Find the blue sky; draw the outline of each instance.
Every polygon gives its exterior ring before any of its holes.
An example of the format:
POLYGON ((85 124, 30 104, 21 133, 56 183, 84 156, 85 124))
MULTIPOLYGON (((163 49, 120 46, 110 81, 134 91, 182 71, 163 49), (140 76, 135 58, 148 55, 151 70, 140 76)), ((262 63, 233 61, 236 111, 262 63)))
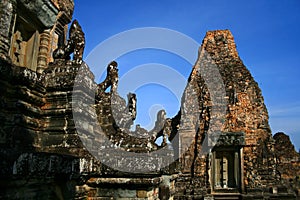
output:
MULTIPOLYGON (((278 1, 265 0, 247 1, 230 0, 226 1, 178 0, 150 0, 146 1, 140 0, 121 0, 115 1, 93 0, 75 0, 74 19, 78 20, 84 30, 86 38, 85 59, 102 42, 118 33, 132 29, 146 27, 160 27, 174 30, 189 36, 200 44, 207 30, 230 29, 235 39, 240 57, 248 68, 261 88, 270 117, 270 124, 274 135, 278 130, 289 134, 297 150, 300 148, 300 65, 300 0, 278 1)), ((165 107, 170 118, 178 111, 179 103, 175 95, 167 89, 157 84, 148 84, 136 90, 138 101, 138 114, 137 123, 141 123, 144 127, 148 127, 158 108, 165 107)), ((191 64, 185 60, 171 53, 153 49, 146 49, 131 52, 118 58, 120 76, 124 76, 131 70, 141 65, 149 63, 158 63, 170 67, 187 79, 191 69, 191 64)), ((103 63, 103 68, 109 63, 103 63)), ((195 49, 195 57, 198 49, 195 49)))

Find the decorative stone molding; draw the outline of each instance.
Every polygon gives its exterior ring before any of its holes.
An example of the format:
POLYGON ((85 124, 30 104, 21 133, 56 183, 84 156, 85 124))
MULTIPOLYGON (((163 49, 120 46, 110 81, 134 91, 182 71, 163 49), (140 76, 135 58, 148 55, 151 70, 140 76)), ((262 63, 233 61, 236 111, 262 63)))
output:
POLYGON ((51 0, 18 0, 18 8, 19 8, 21 12, 25 12, 23 17, 29 17, 33 20, 30 20, 34 22, 41 28, 39 29, 44 29, 52 27, 55 23, 58 12, 58 10, 51 0))
POLYGON ((44 69, 46 69, 48 65, 49 50, 50 36, 50 29, 46 30, 42 33, 40 35, 40 41, 38 57, 37 64, 37 71, 38 73, 42 73, 44 69))

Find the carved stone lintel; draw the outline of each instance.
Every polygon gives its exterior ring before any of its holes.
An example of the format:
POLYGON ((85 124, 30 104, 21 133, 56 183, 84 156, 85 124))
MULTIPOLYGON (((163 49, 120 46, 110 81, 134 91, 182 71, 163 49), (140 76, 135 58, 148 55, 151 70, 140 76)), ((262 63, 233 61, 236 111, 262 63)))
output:
POLYGON ((32 1, 24 0, 19 0, 18 4, 19 3, 22 4, 22 8, 25 10, 22 10, 23 14, 22 16, 25 15, 29 17, 32 17, 36 19, 37 27, 40 28, 39 30, 50 28, 54 25, 58 12, 58 10, 54 4, 49 0, 30 0, 32 1))
POLYGON ((223 133, 217 132, 219 133, 214 133, 209 136, 209 146, 225 147, 228 146, 244 146, 245 144, 245 137, 244 133, 240 132, 221 132, 223 133))

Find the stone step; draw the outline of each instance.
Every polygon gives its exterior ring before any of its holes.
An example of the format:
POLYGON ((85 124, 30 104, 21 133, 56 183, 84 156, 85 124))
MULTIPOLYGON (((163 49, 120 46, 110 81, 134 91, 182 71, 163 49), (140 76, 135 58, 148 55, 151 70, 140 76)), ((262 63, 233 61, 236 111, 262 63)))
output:
POLYGON ((214 194, 213 196, 214 198, 212 199, 217 200, 240 200, 241 198, 240 194, 214 194))
POLYGON ((238 197, 240 196, 234 197, 224 196, 226 197, 215 197, 214 200, 239 200, 242 198, 238 197))

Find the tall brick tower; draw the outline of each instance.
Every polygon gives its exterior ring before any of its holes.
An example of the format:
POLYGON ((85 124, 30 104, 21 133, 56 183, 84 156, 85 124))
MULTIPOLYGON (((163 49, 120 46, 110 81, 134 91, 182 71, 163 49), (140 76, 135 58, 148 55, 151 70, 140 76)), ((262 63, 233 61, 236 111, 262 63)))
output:
POLYGON ((268 114, 261 91, 257 84, 244 64, 238 55, 233 37, 229 30, 208 31, 199 50, 199 56, 195 65, 189 78, 189 86, 185 91, 181 111, 181 117, 190 116, 193 112, 193 120, 188 120, 190 129, 179 131, 182 146, 185 140, 193 140, 190 146, 182 149, 184 156, 181 157, 181 165, 182 175, 178 183, 180 191, 180 185, 184 185, 181 192, 185 194, 198 195, 203 195, 211 193, 242 193, 247 190, 248 192, 255 188, 266 188, 275 187, 276 181, 276 176, 274 154, 272 149, 274 144, 268 122, 268 114), (189 102, 196 97, 198 100, 198 105, 194 105, 197 109, 189 109, 194 102, 189 102), (190 187, 186 187, 186 183, 190 183, 190 187))

